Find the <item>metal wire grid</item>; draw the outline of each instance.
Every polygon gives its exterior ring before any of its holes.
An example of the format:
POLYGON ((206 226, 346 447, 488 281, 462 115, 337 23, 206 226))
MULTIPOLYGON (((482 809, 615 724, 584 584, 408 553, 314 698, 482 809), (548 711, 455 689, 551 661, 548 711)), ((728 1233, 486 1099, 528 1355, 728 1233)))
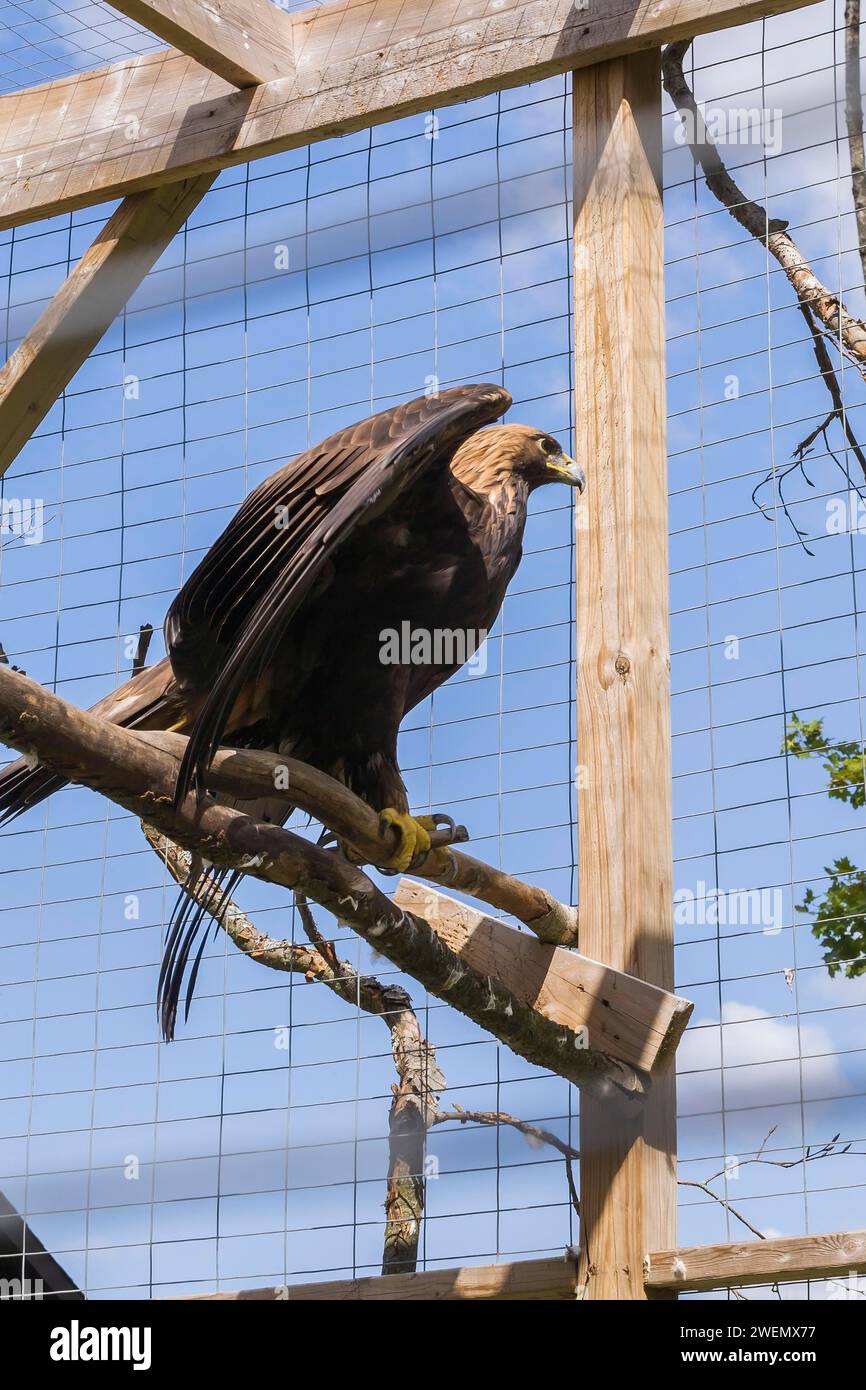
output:
MULTIPOLYGON (((163 47, 162 41, 106 4, 83 0, 4 0, 0 7, 0 94, 64 77, 163 47)), ((286 0, 279 7, 289 12, 315 8, 322 0, 286 0)))
MULTIPOLYGON (((116 637, 158 618, 180 575, 253 483, 294 447, 324 433, 330 404, 356 415, 423 388, 422 360, 443 380, 504 375, 525 416, 562 432, 567 425, 570 363, 564 323, 568 301, 567 101, 558 81, 440 114, 439 140, 426 140, 419 120, 227 173, 68 393, 65 404, 15 465, 14 488, 50 493, 51 461, 63 445, 58 542, 3 552, 4 646, 31 673, 86 703, 125 665, 116 637), (328 247, 320 190, 341 181, 367 228, 389 188, 409 232, 391 253, 399 275, 381 294, 370 244, 351 295, 335 295, 340 257, 324 269, 305 254, 301 302, 285 308, 256 262, 294 207, 306 251, 328 247), (298 406, 260 425, 257 404, 275 396, 263 372, 282 367, 297 313, 298 406), (118 403, 117 383, 135 353, 152 365, 139 381, 176 389, 175 405, 118 403), (433 194, 440 216, 455 208, 462 248, 438 229, 422 262, 417 220, 433 194), (365 353, 345 366, 321 356, 346 342, 345 315, 356 298, 365 353), (231 463, 214 468, 214 444, 194 421, 235 397, 238 421, 211 429, 231 463), (133 584, 102 610, 87 587, 97 546, 106 556, 98 587, 121 575, 133 584), (160 445, 140 429, 177 411, 182 436, 160 445), (183 320, 170 335, 146 327, 175 302, 183 320), (87 525, 87 513, 114 498, 126 515, 87 525), (108 400, 107 428, 69 415, 108 400), (247 263, 213 288, 211 276, 247 248, 247 263), (418 342, 420 359, 381 387, 379 382, 418 342), (141 561, 137 537, 153 538, 158 517, 158 560, 141 561), (431 281, 422 321, 412 296, 431 281), (507 239, 527 218, 526 246, 507 239), (448 172, 474 192, 449 193, 448 172), (509 193, 530 211, 507 211, 509 193), (525 264, 523 289, 508 277, 525 264), (177 348, 174 371, 158 371, 177 348)), ((38 1015, 6 1026, 3 1055, 24 1058, 9 1098, 26 1103, 29 1152, 14 1130, 7 1189, 18 1185, 34 1230, 94 1293, 187 1291, 375 1270, 380 1255, 384 1117, 391 1074, 385 1039, 328 997, 272 978, 218 945, 181 1042, 159 1049, 152 1019, 153 969, 169 901, 134 824, 84 792, 70 791, 6 841, 16 856, 13 940, 34 924, 32 976, 12 945, 2 951, 14 994, 39 978, 38 1015), (291 1052, 263 1065, 262 1038, 288 1020, 291 1052), (145 1170, 134 1203, 117 1164, 131 1153, 145 1170), (139 898, 140 926, 120 919, 128 893, 139 898), (61 1124, 45 1090, 65 1085, 61 1124), (64 1174, 51 1174, 62 1132, 64 1174)), ((769 820, 766 780, 782 736, 782 709, 850 711, 823 643, 836 622, 841 663, 860 649, 844 642, 857 607, 855 537, 839 573, 851 586, 839 612, 821 596, 834 571, 809 572, 782 519, 756 533, 747 499, 773 444, 812 416, 802 401, 814 378, 800 332, 757 247, 743 245, 669 142, 666 188, 669 225, 677 879, 785 888, 784 931, 757 942, 753 931, 684 933, 678 987, 698 1001, 697 1025, 681 1062, 683 1176, 706 1176, 727 1155, 754 1151, 773 1117, 782 1120, 767 1152, 784 1157, 835 1134, 862 1137, 861 991, 853 981, 819 994, 827 975, 791 905, 814 872, 796 873, 789 847, 821 843, 822 791, 785 785, 782 814, 821 804, 817 826, 771 838, 743 832, 757 853, 743 878, 730 880, 732 817, 769 820), (717 651, 724 628, 757 645, 770 633, 800 647, 784 664, 785 703, 761 705, 755 673, 723 681, 717 651), (734 355, 740 373, 766 362, 768 376, 739 399, 766 402, 769 421, 761 432, 738 405, 712 434, 714 372, 734 355), (776 573, 738 599, 695 585, 769 553, 776 573), (752 725, 768 723, 774 752, 756 760, 752 725), (755 1064, 761 1048, 793 1053, 790 1061, 755 1064), (794 600, 807 621, 779 620, 779 605, 794 600), (744 303, 748 312, 714 312, 715 298, 744 303), (687 448, 678 436, 690 418, 699 422, 687 448), (747 439, 756 440, 754 467, 742 461, 747 439), (766 345, 751 346, 749 312, 766 345), (789 858, 781 874, 773 866, 779 845, 789 858), (736 352, 719 344, 736 325, 736 352), (794 992, 779 981, 795 965, 794 992)), ((407 727, 402 755, 416 804, 448 805, 478 833, 477 851, 566 895, 573 880, 572 542, 569 509, 544 497, 486 674, 457 681, 407 727)), ((432 1136, 440 1176, 429 1184, 427 1266, 560 1249, 573 1236, 559 1161, 507 1131, 462 1130, 432 1136)), ((431 999, 422 1008, 454 1095, 464 1105, 501 1107, 573 1134, 569 1087, 528 1068, 431 999)), ((851 1158, 791 1172, 793 1196, 775 1168, 769 1188, 746 1169, 726 1194, 753 1218, 789 1231, 851 1225, 850 1194, 862 1190, 863 1162, 851 1158)), ((784 109, 791 125, 804 73, 816 82, 807 135, 785 151, 787 163, 837 144, 812 138, 822 115, 834 111, 836 54, 818 63, 815 47, 834 39, 833 13, 823 6, 801 40, 784 21, 768 27, 766 51, 791 63, 784 109)), ((9 321, 13 341, 37 312, 27 283, 12 302, 28 263, 61 279, 100 216, 89 212, 12 235, 9 321)), ((852 232, 835 199, 840 175, 784 187, 786 204, 815 189, 832 190, 833 207, 796 223, 798 236, 831 226, 843 285, 852 232)), ((722 1239, 733 1233, 722 1207, 686 1196, 682 1240, 722 1239)), ((277 896, 253 884, 242 902, 269 931, 285 934, 288 914, 277 896)), ((741 31, 732 81, 711 96, 740 96, 744 59, 762 53, 761 31, 741 31)), ((720 70, 718 37, 710 65, 695 73, 699 96, 720 70)), ((358 943, 346 937, 340 950, 358 964, 358 943)), ((775 83, 764 80, 762 105, 773 105, 775 83)), ((775 197, 771 161, 760 182, 775 197)), ((739 174, 755 194, 754 168, 739 174)))
POLYGON ((103 4, 65 0, 63 4, 50 0, 5 0, 0 9, 0 92, 10 92, 158 48, 161 44, 154 36, 103 4))

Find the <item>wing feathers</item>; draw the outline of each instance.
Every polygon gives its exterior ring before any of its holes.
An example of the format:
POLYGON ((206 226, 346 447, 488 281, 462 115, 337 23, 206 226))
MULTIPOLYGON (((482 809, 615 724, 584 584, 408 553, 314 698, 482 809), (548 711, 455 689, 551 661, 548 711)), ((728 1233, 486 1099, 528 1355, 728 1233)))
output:
POLYGON ((335 550, 372 511, 385 509, 429 468, 447 462, 461 441, 503 413, 510 403, 509 393, 496 386, 455 387, 434 399, 420 398, 350 427, 285 466, 252 493, 173 602, 166 623, 166 642, 178 680, 198 691, 209 692, 192 733, 178 776, 176 795, 178 805, 194 781, 200 784, 244 681, 257 672, 335 550), (287 509, 277 525, 277 508, 287 509))

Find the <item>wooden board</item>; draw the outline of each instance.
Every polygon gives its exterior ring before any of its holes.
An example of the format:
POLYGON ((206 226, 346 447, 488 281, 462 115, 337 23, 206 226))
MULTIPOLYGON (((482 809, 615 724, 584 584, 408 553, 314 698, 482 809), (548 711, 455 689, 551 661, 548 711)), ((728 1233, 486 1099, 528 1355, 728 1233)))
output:
POLYGON ((467 1267, 284 1286, 270 1286, 254 1289, 188 1296, 189 1301, 414 1301, 576 1300, 576 1270, 574 1260, 567 1255, 507 1264, 467 1267))
POLYGON ((586 1028, 587 1045, 642 1071, 661 1071, 670 1062, 693 1008, 689 1002, 673 994, 572 951, 548 945, 434 889, 405 878, 399 882, 393 899, 399 906, 423 917, 443 941, 474 969, 501 981, 517 998, 537 1009, 545 1018, 576 1030, 586 1028))
MULTIPOLYGON (((588 484, 576 537, 577 758, 582 771, 577 803, 581 946, 588 954, 666 990, 673 989, 673 918, 665 379, 663 225, 661 178, 660 56, 657 51, 612 61, 574 75, 574 128, 575 458, 586 466, 588 484)), ((598 1097, 583 1097, 581 1109, 582 1276, 589 1299, 644 1298, 641 1264, 645 1250, 676 1244, 676 1128, 673 1075, 663 1077, 636 1118, 618 1117, 598 1097)))
MULTIPOLYGON (((866 1230, 650 1252, 642 1262, 647 1294, 695 1291, 833 1277, 840 1279, 866 1272, 866 1230)), ((580 1287, 570 1252, 563 1257, 530 1260, 507 1264, 424 1271, 420 1273, 260 1288, 187 1296, 188 1301, 345 1301, 498 1300, 517 1299, 574 1300, 580 1287)))
POLYGON ((78 208, 164 182, 203 173, 503 88, 517 85, 671 40, 798 8, 816 0, 595 0, 588 6, 569 0, 380 0, 348 1, 292 16, 296 70, 288 77, 240 92, 184 54, 170 48, 0 98, 0 229, 78 208))
POLYGON ((252 86, 282 77, 294 69, 292 17, 270 0, 111 0, 112 7, 237 87, 252 86))
POLYGON ((648 1291, 703 1291, 725 1288, 833 1277, 843 1280, 848 1276, 866 1273, 866 1231, 775 1238, 652 1252, 645 1262, 645 1282, 648 1291))
POLYGON ((116 317, 127 300, 212 184, 215 176, 210 174, 128 197, 112 215, 25 338, 0 371, 0 477, 4 473, 116 317))

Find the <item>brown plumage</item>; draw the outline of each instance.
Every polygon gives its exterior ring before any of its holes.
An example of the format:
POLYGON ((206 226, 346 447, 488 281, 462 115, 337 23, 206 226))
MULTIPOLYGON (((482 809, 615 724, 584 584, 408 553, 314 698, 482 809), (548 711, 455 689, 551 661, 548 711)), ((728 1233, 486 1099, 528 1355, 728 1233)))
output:
MULTIPOLYGON (((278 750, 338 777, 378 810, 409 811, 397 760, 397 736, 402 717, 459 668, 460 660, 383 662, 383 633, 408 625, 412 632, 485 632, 492 627, 520 558, 529 495, 537 485, 557 480, 583 487, 583 474, 546 432, 517 424, 484 429, 510 406, 509 393, 493 385, 458 387, 390 409, 339 432, 289 462, 253 491, 173 600, 165 622, 166 657, 97 703, 93 711, 128 728, 176 730, 190 735, 177 786, 178 803, 191 786, 206 787, 209 761, 220 742, 278 750)), ((182 980, 202 918, 186 901, 171 924, 160 984, 160 1008, 164 1032, 171 1036, 182 980)), ((52 773, 17 760, 0 777, 0 812, 5 820, 32 806, 63 784, 52 773)), ((246 803, 251 813, 283 821, 292 807, 277 797, 269 805, 246 803)))

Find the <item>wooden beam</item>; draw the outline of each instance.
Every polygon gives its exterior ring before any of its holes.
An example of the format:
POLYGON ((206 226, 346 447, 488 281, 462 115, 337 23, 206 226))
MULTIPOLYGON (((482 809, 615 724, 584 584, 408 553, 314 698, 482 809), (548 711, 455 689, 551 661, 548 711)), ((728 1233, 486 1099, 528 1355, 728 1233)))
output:
POLYGON ((585 1028, 587 1045, 640 1070, 661 1072, 672 1059, 693 1007, 689 1002, 654 985, 563 948, 546 944, 430 887, 404 878, 399 881, 393 902, 423 917, 438 935, 471 968, 498 981, 523 1002, 532 1005, 547 1020, 564 1025, 576 1033, 585 1028))
POLYGON ((687 1292, 834 1277, 841 1278, 866 1273, 866 1230, 849 1232, 777 1238, 656 1251, 647 1256, 645 1264, 645 1286, 650 1293, 687 1292))
MULTIPOLYGON (((260 1288, 185 1296, 184 1301, 429 1301, 574 1300, 580 1287, 571 1251, 562 1256, 488 1266, 464 1267, 415 1273, 260 1288)), ((648 1295, 657 1296, 674 1291, 685 1292, 853 1275, 866 1272, 866 1231, 849 1232, 657 1251, 644 1258, 644 1276, 648 1295)))
POLYGON ((6 470, 124 306, 130 296, 212 184, 215 176, 208 174, 128 197, 108 220, 28 334, 0 371, 0 477, 6 470))
POLYGON ((803 7, 817 0, 595 0, 588 6, 573 0, 459 0, 343 0, 292 16, 296 68, 288 77, 240 92, 184 54, 170 48, 3 97, 0 106, 0 229, 82 207, 161 183, 219 169, 510 86, 515 86, 675 39, 803 7))
POLYGON ((286 76, 294 69, 293 29, 291 17, 271 0, 111 0, 112 7, 158 36, 228 82, 240 88, 253 86, 286 76))
MULTIPOLYGON (((660 56, 658 50, 598 65, 575 74, 573 120, 576 458, 587 462, 586 514, 576 532, 578 757, 582 770, 578 809, 581 946, 590 955, 668 991, 673 989, 673 930, 664 321, 661 168, 660 56)), ((643 1252, 675 1245, 676 1137, 673 1076, 661 1077, 640 1113, 627 1118, 584 1096, 580 1116, 582 1235, 581 1274, 588 1298, 643 1299, 643 1252)))
POLYGON ((457 1301, 554 1300, 574 1301, 576 1296, 576 1271, 573 1257, 568 1255, 506 1264, 456 1268, 285 1286, 279 1286, 188 1296, 188 1301, 457 1301))

